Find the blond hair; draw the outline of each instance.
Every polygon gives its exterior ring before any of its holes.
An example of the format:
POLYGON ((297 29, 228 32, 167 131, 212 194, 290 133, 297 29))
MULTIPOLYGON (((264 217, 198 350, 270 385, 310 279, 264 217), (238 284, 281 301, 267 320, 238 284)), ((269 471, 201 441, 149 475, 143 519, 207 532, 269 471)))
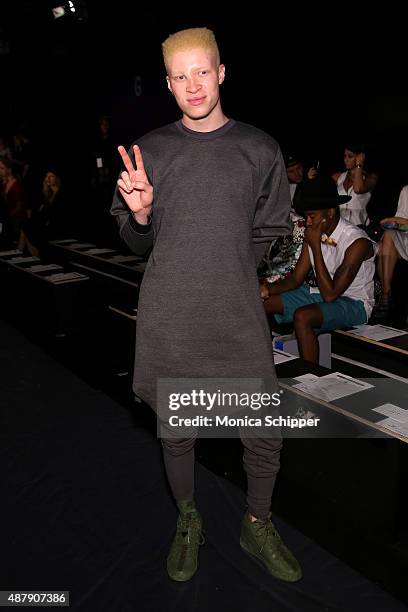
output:
POLYGON ((170 35, 162 44, 162 50, 164 62, 167 69, 168 60, 170 56, 177 52, 182 51, 190 50, 198 47, 206 49, 212 53, 218 66, 220 63, 220 58, 218 46, 213 31, 204 27, 200 28, 198 27, 182 30, 170 35))

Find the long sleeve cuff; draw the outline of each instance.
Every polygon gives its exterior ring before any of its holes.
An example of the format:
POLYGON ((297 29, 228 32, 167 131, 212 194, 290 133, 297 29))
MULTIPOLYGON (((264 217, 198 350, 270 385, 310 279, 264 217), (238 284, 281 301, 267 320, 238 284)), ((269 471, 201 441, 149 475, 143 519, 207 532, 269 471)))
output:
POLYGON ((132 228, 136 233, 141 234, 148 234, 151 230, 152 224, 150 215, 149 217, 149 221, 146 225, 140 224, 137 222, 132 213, 130 213, 129 218, 129 223, 132 228))

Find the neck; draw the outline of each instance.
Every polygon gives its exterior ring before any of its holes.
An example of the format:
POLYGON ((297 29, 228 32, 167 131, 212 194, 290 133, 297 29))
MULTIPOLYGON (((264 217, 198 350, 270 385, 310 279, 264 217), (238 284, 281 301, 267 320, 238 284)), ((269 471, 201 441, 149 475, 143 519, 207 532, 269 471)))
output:
POLYGON ((199 119, 193 119, 185 114, 183 114, 182 123, 188 128, 195 131, 202 132, 210 132, 220 128, 221 127, 226 124, 229 120, 224 114, 222 110, 220 105, 216 105, 218 106, 207 116, 199 119))
POLYGON ((327 236, 330 236, 336 228, 339 222, 340 218, 340 216, 338 216, 334 218, 328 225, 326 232, 325 232, 327 236))

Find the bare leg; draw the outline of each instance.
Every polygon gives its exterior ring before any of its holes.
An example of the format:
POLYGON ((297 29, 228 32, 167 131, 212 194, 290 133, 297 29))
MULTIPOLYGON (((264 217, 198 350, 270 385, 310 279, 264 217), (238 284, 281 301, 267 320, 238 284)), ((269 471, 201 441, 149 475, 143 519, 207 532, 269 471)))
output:
POLYGON ((395 266, 399 258, 399 255, 395 247, 392 237, 391 231, 385 230, 380 247, 380 251, 378 259, 378 266, 377 268, 382 288, 382 293, 384 297, 388 297, 391 291, 391 284, 395 266))
POLYGON ((24 233, 25 239, 25 243, 26 247, 29 252, 31 256, 35 256, 38 257, 39 255, 39 251, 37 247, 33 244, 30 241, 24 233))
POLYGON ((17 247, 20 251, 24 252, 25 247, 27 239, 26 238, 25 234, 21 229, 19 235, 18 240, 17 247))
POLYGON ((320 307, 316 304, 311 304, 297 309, 294 314, 294 325, 300 356, 304 359, 314 363, 318 363, 319 357, 319 346, 317 338, 313 328, 317 328, 321 326, 323 321, 323 315, 320 307))
POLYGON ((283 314, 284 309, 282 301, 280 296, 278 295, 274 295, 270 297, 264 302, 265 313, 269 314, 283 314))

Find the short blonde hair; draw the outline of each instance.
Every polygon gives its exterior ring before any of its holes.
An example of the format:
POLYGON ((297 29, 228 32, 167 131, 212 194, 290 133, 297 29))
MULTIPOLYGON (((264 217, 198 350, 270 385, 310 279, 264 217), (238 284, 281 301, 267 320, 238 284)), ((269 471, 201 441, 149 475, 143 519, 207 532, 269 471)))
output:
POLYGON ((169 57, 176 52, 189 50, 198 47, 203 48, 211 52, 214 56, 218 66, 220 63, 220 58, 218 46, 213 31, 205 27, 197 28, 199 27, 182 30, 170 35, 162 44, 162 50, 164 62, 167 67, 169 57))

